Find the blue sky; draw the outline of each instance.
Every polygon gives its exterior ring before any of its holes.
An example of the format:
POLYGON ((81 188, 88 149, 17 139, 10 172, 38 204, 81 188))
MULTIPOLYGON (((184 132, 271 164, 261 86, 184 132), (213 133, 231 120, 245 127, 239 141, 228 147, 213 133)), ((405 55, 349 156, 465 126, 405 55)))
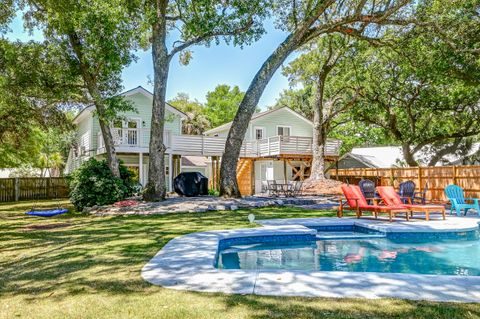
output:
MULTIPOLYGON (((167 99, 173 98, 180 92, 185 92, 192 98, 204 102, 206 93, 214 89, 219 84, 238 85, 244 92, 261 65, 281 41, 285 40, 286 34, 274 28, 272 23, 267 23, 267 33, 258 41, 249 46, 242 48, 224 44, 213 45, 208 48, 199 46, 192 47, 193 57, 189 65, 184 66, 179 63, 178 57, 172 60, 167 89, 167 99)), ((122 78, 125 90, 141 85, 152 91, 153 68, 150 50, 137 52, 138 61, 124 70, 122 78)), ((267 106, 273 105, 283 89, 288 88, 288 82, 279 69, 267 87, 259 103, 259 107, 263 109, 267 106)), ((8 34, 9 38, 25 41, 31 39, 41 39, 41 35, 38 31, 32 35, 25 31, 21 19, 16 18, 11 25, 12 32, 8 34)))

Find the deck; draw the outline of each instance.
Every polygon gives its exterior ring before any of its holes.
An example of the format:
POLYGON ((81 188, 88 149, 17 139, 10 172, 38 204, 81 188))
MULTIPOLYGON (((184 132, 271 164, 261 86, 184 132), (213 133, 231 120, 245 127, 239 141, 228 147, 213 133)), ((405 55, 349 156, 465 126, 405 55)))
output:
MULTIPOLYGON (((254 158, 259 157, 269 157, 287 155, 312 155, 312 138, 308 137, 292 136, 274 136, 268 138, 257 140, 244 141, 241 150, 240 157, 254 158)), ((226 139, 222 137, 212 137, 200 135, 175 135, 165 131, 164 136, 164 141, 168 153, 180 155, 207 156, 222 156, 224 152, 226 139)), ((138 153, 148 153, 150 134, 150 129, 116 129, 112 131, 117 152, 138 153)), ((335 157, 339 156, 341 141, 328 138, 325 149, 325 155, 335 157)), ((105 151, 102 134, 98 133, 98 143, 97 154, 103 154, 105 151)))

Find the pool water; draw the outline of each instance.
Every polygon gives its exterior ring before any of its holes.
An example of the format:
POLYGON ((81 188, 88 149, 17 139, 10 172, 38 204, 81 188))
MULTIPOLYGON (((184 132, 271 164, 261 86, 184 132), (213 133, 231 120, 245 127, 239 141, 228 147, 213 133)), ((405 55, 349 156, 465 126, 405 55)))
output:
POLYGON ((417 240, 393 239, 377 237, 367 238, 329 240, 321 240, 309 242, 299 242, 294 244, 278 243, 257 243, 246 245, 233 245, 219 251, 217 263, 218 268, 225 269, 254 269, 275 270, 279 269, 290 270, 364 272, 427 274, 471 276, 480 276, 480 240, 417 240))

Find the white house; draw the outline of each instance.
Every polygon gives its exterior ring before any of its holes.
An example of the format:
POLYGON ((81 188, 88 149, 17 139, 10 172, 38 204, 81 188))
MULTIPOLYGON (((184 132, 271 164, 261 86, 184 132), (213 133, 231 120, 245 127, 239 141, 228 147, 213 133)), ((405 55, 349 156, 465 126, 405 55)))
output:
MULTIPOLYGON (((262 182, 272 179, 279 180, 302 180, 309 175, 311 159, 313 125, 312 122, 286 107, 255 114, 250 122, 241 151, 237 173, 237 177, 242 194, 247 195, 262 192, 262 182)), ((183 135, 181 128, 185 114, 167 104, 164 138, 166 148, 166 170, 168 190, 172 191, 172 180, 181 171, 198 171, 204 174, 217 186, 219 165, 224 151, 226 138, 231 122, 208 131, 203 135, 183 135)), ((148 171, 151 110, 153 95, 141 86, 120 94, 126 99, 130 100, 138 110, 119 114, 122 119, 113 123, 111 128, 118 157, 132 170, 137 171, 139 182, 144 185, 148 179, 148 171)), ((67 162, 66 173, 71 172, 89 157, 105 158, 105 150, 98 120, 94 111, 94 107, 90 106, 81 111, 73 120, 77 127, 77 136, 75 145, 71 149, 67 162)), ((337 140, 328 140, 326 150, 327 161, 338 159, 341 142, 337 140)))

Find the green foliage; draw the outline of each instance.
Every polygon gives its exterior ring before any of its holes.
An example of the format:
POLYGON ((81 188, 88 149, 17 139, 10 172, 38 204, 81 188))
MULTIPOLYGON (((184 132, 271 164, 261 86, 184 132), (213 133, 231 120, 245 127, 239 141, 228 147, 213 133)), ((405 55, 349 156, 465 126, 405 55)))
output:
POLYGON ((219 191, 216 189, 209 189, 208 191, 208 195, 213 196, 219 197, 217 196, 219 196, 219 191))
POLYGON ((412 29, 394 41, 390 47, 372 49, 366 52, 361 58, 356 60, 357 81, 361 86, 361 96, 352 111, 351 116, 368 124, 382 129, 385 135, 404 147, 404 155, 408 165, 416 165, 413 156, 429 145, 434 144, 445 144, 455 138, 461 138, 478 135, 480 131, 480 109, 478 102, 480 95, 480 87, 471 85, 463 79, 455 76, 450 68, 439 67, 440 64, 448 65, 449 57, 439 53, 440 47, 419 40, 430 35, 424 34, 425 30, 412 29), (431 61, 433 55, 436 61, 431 61))
POLYGON ((237 86, 231 87, 225 84, 220 84, 212 91, 207 92, 205 105, 196 100, 190 100, 188 94, 184 93, 178 93, 176 97, 169 101, 168 103, 185 113, 188 118, 183 124, 182 130, 184 134, 188 134, 199 135, 210 128, 219 126, 232 120, 244 95, 237 86))
POLYGON ((241 92, 238 86, 231 87, 228 85, 222 84, 224 85, 218 85, 214 90, 207 93, 207 100, 204 111, 207 117, 210 121, 212 127, 216 127, 226 123, 232 121, 245 94, 244 92, 241 92))
POLYGON ((313 120, 313 109, 312 107, 313 103, 314 93, 312 85, 307 85, 303 87, 298 89, 292 88, 286 89, 281 92, 279 97, 276 101, 275 105, 271 107, 272 109, 277 108, 288 107, 301 114, 310 120, 313 120))
POLYGON ((134 185, 132 173, 123 165, 120 165, 121 178, 114 177, 105 160, 99 161, 92 158, 84 163, 69 176, 70 200, 77 210, 80 211, 87 207, 91 207, 95 205, 104 205, 113 203, 124 199, 132 194, 134 190, 134 185))
POLYGON ((170 104, 186 114, 188 118, 182 122, 182 133, 192 135, 201 135, 205 131, 210 128, 210 121, 204 113, 204 109, 202 104, 196 100, 191 101, 187 93, 178 93, 176 97, 168 102, 170 104))
POLYGON ((68 61, 64 59, 61 49, 58 45, 50 43, 20 42, 10 42, 4 39, 0 39, 0 103, 0 167, 13 167, 27 163, 33 164, 34 159, 37 159, 45 138, 43 133, 53 126, 57 133, 67 132, 72 128, 71 121, 66 110, 78 106, 83 101, 79 97, 81 91, 78 85, 78 78, 71 75, 68 61))

